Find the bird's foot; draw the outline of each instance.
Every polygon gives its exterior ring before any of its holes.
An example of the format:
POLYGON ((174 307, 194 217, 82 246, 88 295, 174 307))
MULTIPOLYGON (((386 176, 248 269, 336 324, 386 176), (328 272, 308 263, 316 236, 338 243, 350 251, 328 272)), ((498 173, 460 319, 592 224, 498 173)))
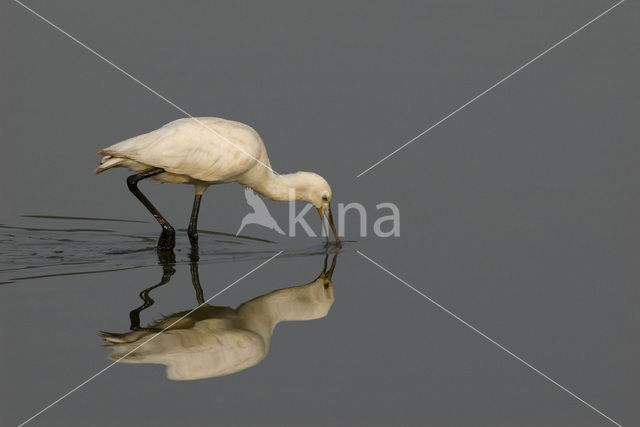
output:
POLYGON ((342 247, 342 245, 340 241, 336 241, 335 243, 331 243, 328 239, 324 246, 324 248, 328 250, 329 248, 334 247, 337 249, 341 249, 342 247))
POLYGON ((192 246, 189 255, 190 261, 193 263, 197 263, 199 260, 199 254, 198 247, 196 246, 192 246))
POLYGON ((163 229, 157 244, 157 250, 172 250, 175 246, 175 231, 172 229, 163 229))
POLYGON ((198 235, 197 231, 188 230, 188 235, 190 243, 193 249, 194 248, 198 248, 198 235))

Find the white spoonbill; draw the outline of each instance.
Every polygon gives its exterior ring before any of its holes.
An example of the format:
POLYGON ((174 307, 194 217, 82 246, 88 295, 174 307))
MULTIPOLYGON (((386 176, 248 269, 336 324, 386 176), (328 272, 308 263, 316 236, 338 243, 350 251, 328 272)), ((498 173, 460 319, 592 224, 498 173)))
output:
MULTIPOLYGON (((322 318, 327 315, 334 301, 332 277, 337 258, 336 252, 328 270, 326 257, 323 272, 309 284, 276 290, 248 301, 236 308, 212 306, 201 301, 196 309, 173 314, 153 323, 147 327, 124 333, 100 332, 107 346, 112 348, 110 359, 127 363, 153 363, 166 365, 167 378, 175 380, 190 380, 222 376, 238 372, 256 365, 265 358, 269 351, 272 335, 277 324, 283 321, 302 321, 322 318)), ((197 271, 192 276, 198 294, 202 294, 197 271)))
MULTIPOLYGON (((331 188, 324 178, 312 172, 301 172, 279 175, 271 168, 265 147, 261 138, 253 128, 242 123, 214 117, 180 119, 169 123, 154 131, 131 138, 106 148, 97 153, 103 157, 96 173, 115 167, 125 167, 137 172, 126 179, 129 189, 153 215, 163 228, 157 246, 161 250, 169 250, 175 246, 175 230, 138 188, 137 183, 141 180, 151 177, 156 180, 168 183, 185 183, 195 185, 195 196, 188 233, 192 246, 197 247, 198 238, 197 222, 202 194, 210 185, 233 182, 238 182, 273 200, 284 201, 300 200, 310 202, 317 208, 322 220, 327 217, 335 238, 336 245, 341 246, 333 220, 330 205, 332 194, 331 188)), ((327 245, 330 238, 327 232, 327 245)))

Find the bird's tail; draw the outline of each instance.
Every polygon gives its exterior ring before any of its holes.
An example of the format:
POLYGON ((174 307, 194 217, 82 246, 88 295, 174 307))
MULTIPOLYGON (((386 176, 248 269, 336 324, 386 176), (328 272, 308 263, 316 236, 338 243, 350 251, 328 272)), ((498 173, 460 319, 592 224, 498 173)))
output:
POLYGON ((100 331, 99 334, 104 340, 106 345, 111 345, 125 343, 129 342, 133 339, 129 336, 132 333, 113 333, 102 331, 100 331))
POLYGON ((108 169, 119 166, 126 159, 114 157, 107 155, 101 159, 100 165, 95 171, 96 174, 100 173, 108 169))

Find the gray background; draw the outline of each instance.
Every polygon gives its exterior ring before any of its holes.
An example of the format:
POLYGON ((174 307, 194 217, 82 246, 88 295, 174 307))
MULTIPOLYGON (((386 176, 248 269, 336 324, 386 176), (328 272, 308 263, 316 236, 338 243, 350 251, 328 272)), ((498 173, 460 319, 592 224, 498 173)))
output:
MULTIPOLYGON (((355 253, 367 254, 622 424, 639 425, 638 264, 638 157, 639 5, 630 0, 361 178, 358 173, 613 4, 608 1, 446 1, 418 2, 158 2, 28 1, 28 5, 196 116, 218 116, 246 122, 261 132, 276 171, 313 170, 331 182, 335 201, 359 201, 369 208, 371 230, 377 202, 394 201, 402 211, 402 238, 357 237, 357 218, 348 218, 349 243, 342 251, 334 278, 336 302, 326 319, 284 324, 276 329, 270 354, 261 365, 229 377, 189 382, 170 382, 156 365, 117 365, 33 421, 32 425, 431 425, 471 426, 610 425, 607 420, 512 358, 355 253)), ((1 290, 2 335, 0 403, 2 425, 16 425, 109 363, 96 331, 125 331, 139 291, 161 278, 153 250, 114 255, 122 240, 105 238, 111 229, 154 239, 158 228, 124 187, 125 170, 93 176, 99 149, 181 117, 180 113, 10 0, 1 4, 0 219, 6 227, 1 248, 7 266, 35 268, 6 272, 1 290), (148 220, 139 224, 25 218, 21 215, 50 215, 148 220), (87 275, 67 262, 89 259, 107 272, 87 275), (66 231, 83 227, 105 231, 83 236, 66 231)), ((231 260, 220 256, 227 246, 204 235, 201 276, 207 297, 225 287, 278 248, 320 250, 318 239, 284 238, 252 225, 244 233, 278 241, 277 245, 253 245, 231 260)), ((213 302, 232 306, 273 289, 307 283, 321 270, 322 255, 276 259, 213 302)), ((200 227, 234 234, 248 208, 237 184, 210 189, 204 196, 200 227)), ((170 284, 153 293, 156 304, 144 319, 187 309, 195 303, 189 282, 186 237, 178 235, 176 275, 170 284)), ((193 191, 187 187, 148 184, 143 187, 175 226, 186 225, 193 191)), ((280 225, 286 223, 287 205, 266 201, 280 225)))

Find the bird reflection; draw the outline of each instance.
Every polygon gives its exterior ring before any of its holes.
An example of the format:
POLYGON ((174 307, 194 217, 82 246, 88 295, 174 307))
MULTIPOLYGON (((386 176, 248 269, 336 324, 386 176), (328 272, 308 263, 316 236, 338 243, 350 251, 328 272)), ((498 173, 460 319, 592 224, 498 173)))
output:
POLYGON ((163 276, 159 283, 140 292, 143 304, 130 312, 131 331, 124 333, 100 332, 107 346, 113 350, 108 358, 115 360, 130 363, 155 363, 167 365, 167 378, 175 380, 192 380, 227 375, 252 367, 264 359, 268 353, 272 334, 275 327, 280 321, 296 321, 318 319, 327 315, 334 301, 332 278, 338 256, 336 252, 332 258, 331 265, 327 267, 329 254, 325 255, 322 272, 315 280, 303 285, 279 289, 245 302, 236 308, 213 306, 205 303, 198 273, 198 257, 192 253, 190 267, 192 281, 199 305, 197 309, 179 312, 162 318, 145 327, 140 327, 140 312, 155 303, 149 295, 150 291, 169 282, 175 271, 174 267, 175 261, 172 255, 162 254, 163 276))

